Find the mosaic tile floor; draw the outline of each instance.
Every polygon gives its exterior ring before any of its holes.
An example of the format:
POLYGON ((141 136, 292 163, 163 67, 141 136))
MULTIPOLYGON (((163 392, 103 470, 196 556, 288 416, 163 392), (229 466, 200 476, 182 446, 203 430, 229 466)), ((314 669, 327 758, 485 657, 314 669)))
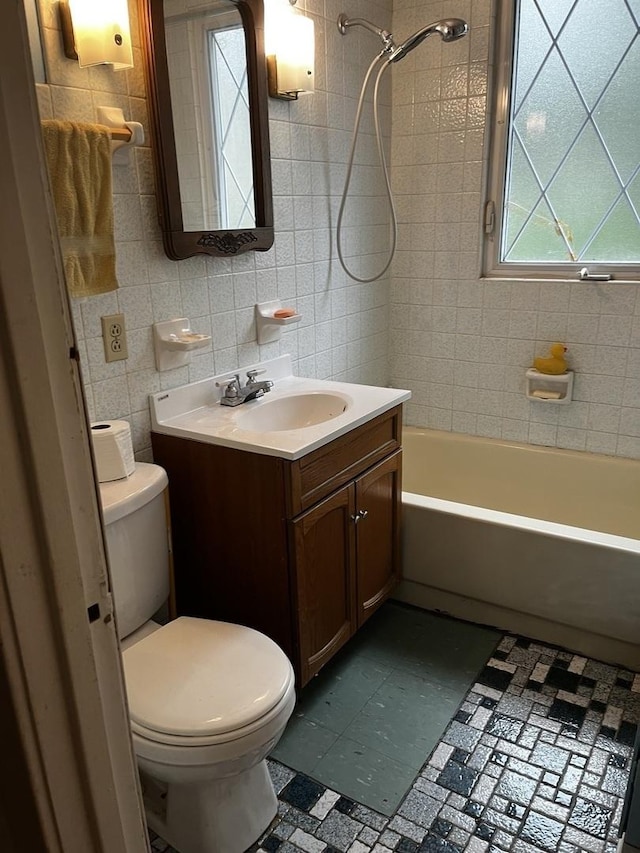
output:
MULTIPOLYGON (((279 799, 279 814, 263 838, 251 848, 252 853, 390 853, 508 853, 614 853, 640 711, 640 675, 521 638, 505 636, 477 679, 397 811, 390 819, 272 760, 270 768, 279 799)), ((152 851, 171 851, 161 839, 153 837, 152 851)))

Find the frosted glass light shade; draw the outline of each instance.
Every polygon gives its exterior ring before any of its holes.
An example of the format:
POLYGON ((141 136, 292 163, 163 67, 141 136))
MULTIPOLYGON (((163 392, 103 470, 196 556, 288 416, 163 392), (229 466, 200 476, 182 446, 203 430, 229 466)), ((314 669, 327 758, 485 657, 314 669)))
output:
POLYGON ((79 64, 83 67, 101 64, 111 64, 116 69, 133 68, 133 58, 127 0, 67 0, 72 22, 74 42, 79 64))
POLYGON ((287 23, 287 32, 282 35, 276 50, 278 87, 280 91, 288 92, 309 93, 314 91, 314 61, 315 57, 314 48, 314 25, 311 19, 299 14, 291 14, 287 23))
POLYGON ((294 12, 285 0, 272 0, 267 7, 265 45, 269 70, 269 94, 273 97, 296 98, 298 94, 313 92, 315 87, 314 63, 315 59, 315 48, 314 25, 312 19, 294 12))

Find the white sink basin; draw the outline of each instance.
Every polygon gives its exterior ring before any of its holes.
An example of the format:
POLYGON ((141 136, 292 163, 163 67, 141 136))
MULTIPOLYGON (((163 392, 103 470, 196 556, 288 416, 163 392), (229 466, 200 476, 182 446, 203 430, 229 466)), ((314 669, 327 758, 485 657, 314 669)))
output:
POLYGON ((350 401, 348 397, 334 393, 314 392, 281 397, 273 400, 262 400, 252 409, 253 403, 247 404, 246 410, 239 412, 235 420, 237 426, 241 429, 257 432, 277 432, 305 428, 328 421, 342 414, 347 410, 350 401))
POLYGON ((379 415, 409 399, 410 391, 293 376, 290 356, 285 355, 263 363, 246 367, 238 371, 243 379, 250 369, 264 370, 264 378, 273 381, 273 389, 262 398, 235 407, 221 406, 222 383, 231 378, 235 371, 151 395, 150 401, 152 428, 159 433, 292 460, 296 460, 379 415))

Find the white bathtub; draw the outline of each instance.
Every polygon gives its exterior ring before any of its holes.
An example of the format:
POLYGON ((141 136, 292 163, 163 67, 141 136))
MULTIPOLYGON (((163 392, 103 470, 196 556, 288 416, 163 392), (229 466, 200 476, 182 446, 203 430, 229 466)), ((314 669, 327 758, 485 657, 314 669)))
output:
POLYGON ((405 427, 403 434, 403 579, 396 597, 405 602, 558 644, 590 656, 640 670, 640 461, 560 450, 405 427))

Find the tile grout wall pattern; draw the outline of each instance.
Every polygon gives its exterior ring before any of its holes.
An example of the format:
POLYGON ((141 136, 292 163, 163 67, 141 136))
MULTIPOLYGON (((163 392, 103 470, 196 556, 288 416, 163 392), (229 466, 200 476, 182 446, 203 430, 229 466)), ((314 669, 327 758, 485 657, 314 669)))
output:
MULTIPOLYGON (((386 385, 388 380, 388 277, 373 285, 359 285, 342 273, 335 255, 335 226, 359 91, 367 67, 378 46, 373 36, 363 30, 340 36, 335 23, 343 4, 337 0, 300 0, 298 7, 313 17, 316 29, 316 93, 293 102, 269 102, 276 235, 274 247, 267 253, 249 253, 235 259, 199 257, 175 263, 164 256, 157 221, 151 148, 136 149, 128 166, 114 166, 114 212, 119 291, 71 303, 91 419, 124 418, 131 422, 137 459, 150 460, 148 394, 290 352, 300 375, 386 385), (190 366, 158 374, 155 368, 152 341, 152 323, 185 315, 196 331, 212 334, 212 347, 194 354, 190 366), (304 319, 286 332, 280 343, 257 346, 253 304, 273 299, 295 306, 304 319), (130 358, 107 365, 104 359, 100 316, 124 311, 130 358)), ((135 2, 130 0, 135 69, 117 73, 105 67, 82 69, 63 55, 55 0, 38 0, 48 83, 37 85, 41 117, 95 122, 97 106, 121 106, 127 119, 142 122, 149 139, 146 92, 135 2)), ((369 118, 363 124, 353 183, 353 200, 347 210, 345 243, 356 273, 366 276, 383 266, 387 216, 380 172, 375 166, 375 143, 369 118)), ((390 27, 392 0, 349 1, 347 12, 354 16, 364 15, 390 27)), ((382 124, 389 144, 390 112, 390 80, 383 92, 382 124)))
MULTIPOLYGON (((120 291, 72 303, 91 418, 126 418, 131 422, 138 459, 150 459, 148 394, 289 351, 300 374, 411 388, 413 398, 406 411, 409 424, 621 456, 640 457, 640 299, 637 286, 480 280, 478 273, 489 61, 490 0, 394 0, 393 28, 398 40, 443 15, 466 17, 473 27, 470 36, 447 46, 432 37, 393 68, 393 122, 392 175, 400 219, 399 248, 390 281, 361 286, 344 275, 336 260, 335 227, 357 99, 365 70, 378 47, 375 36, 356 28, 341 38, 334 23, 340 10, 390 27, 392 1, 299 0, 316 23, 317 92, 292 103, 269 101, 276 236, 274 249, 229 260, 197 258, 175 263, 164 256, 157 224, 151 148, 137 149, 130 166, 114 166, 114 202, 120 291), (560 408, 525 400, 524 369, 555 339, 567 341, 576 378, 574 403, 560 408), (213 334, 212 347, 193 356, 191 366, 160 374, 154 368, 151 323, 179 316, 189 316, 195 329, 213 334), (253 315, 253 303, 276 298, 295 305, 304 316, 301 324, 285 331, 281 343, 257 347, 253 315), (99 316, 118 311, 125 313, 130 353, 128 361, 105 364, 99 316)), ((142 58, 136 34, 134 71, 117 73, 105 68, 83 69, 63 56, 55 0, 39 0, 48 83, 37 86, 42 117, 95 121, 97 105, 118 106, 149 129, 142 58)), ((346 210, 345 243, 357 273, 369 274, 383 265, 387 213, 369 114, 365 114, 351 201, 346 210)), ((383 127, 390 132, 389 87, 383 91, 383 127)), ((135 3, 131 2, 133 33, 137 34, 135 3)))
POLYGON ((483 280, 479 277, 483 177, 491 115, 487 99, 493 0, 394 0, 393 31, 399 40, 440 17, 463 17, 471 23, 470 36, 447 46, 433 37, 393 68, 392 179, 400 213, 399 251, 392 270, 391 303, 390 375, 393 386, 411 388, 414 397, 407 407, 407 420, 412 425, 552 446, 640 458, 640 289, 637 285, 483 280), (555 340, 566 341, 575 375, 574 403, 559 407, 528 401, 524 395, 524 371, 555 340))

